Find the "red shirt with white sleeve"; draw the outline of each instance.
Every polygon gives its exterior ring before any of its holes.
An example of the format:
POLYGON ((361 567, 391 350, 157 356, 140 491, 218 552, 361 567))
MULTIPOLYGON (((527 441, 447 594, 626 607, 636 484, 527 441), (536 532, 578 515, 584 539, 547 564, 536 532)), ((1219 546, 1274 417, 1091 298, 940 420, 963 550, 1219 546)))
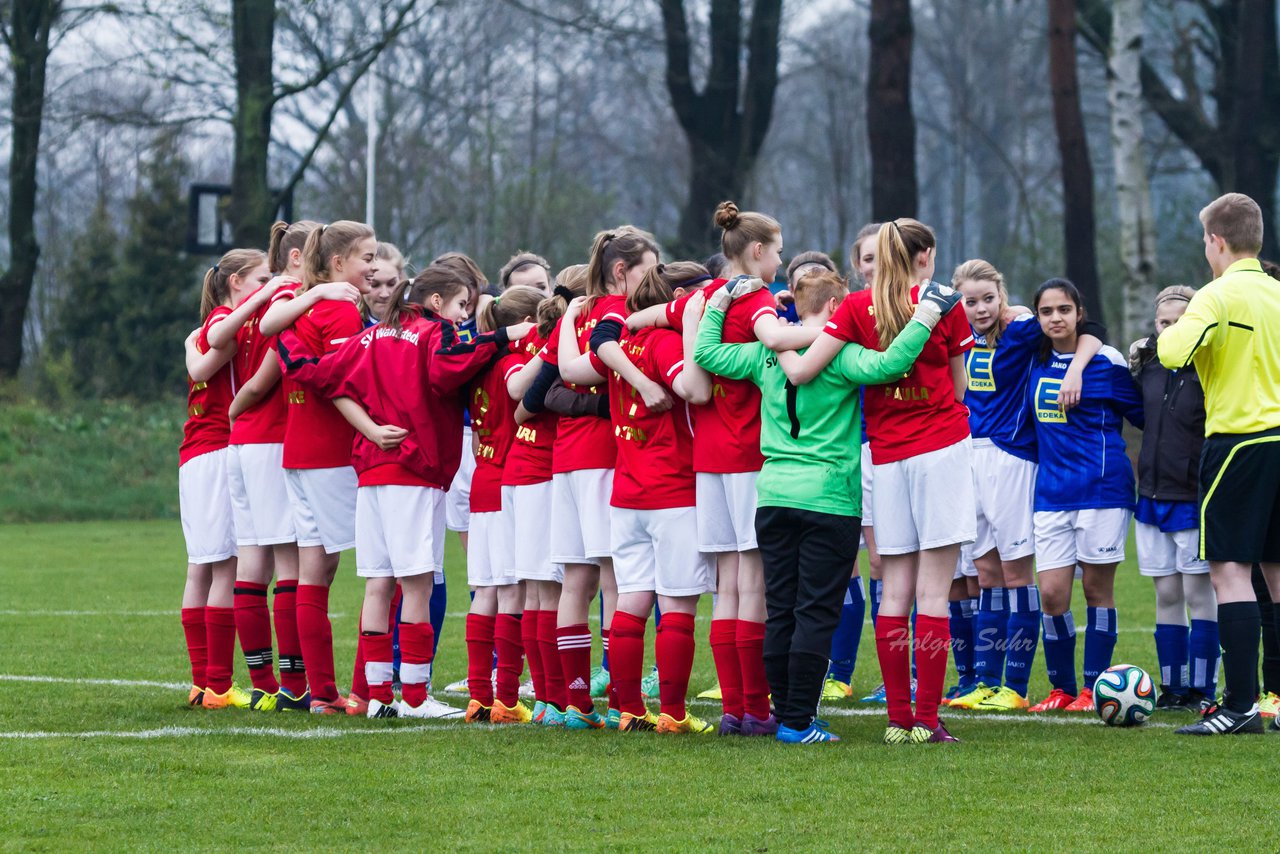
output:
MULTIPOLYGON (((566 417, 559 418, 554 447, 553 473, 561 473, 581 470, 614 468, 617 450, 612 439, 610 422, 596 416, 566 417)), ((608 370, 589 349, 591 333, 601 320, 610 319, 625 324, 626 317, 625 298, 617 294, 595 299, 588 312, 577 316, 574 329, 581 352, 589 353, 592 366, 602 375, 608 376, 608 370)), ((557 352, 559 339, 563 326, 563 317, 553 331, 543 352, 544 361, 558 365, 557 352)), ((580 394, 600 394, 606 383, 588 387, 566 382, 568 388, 580 394)))
MULTIPOLYGON (((282 463, 285 468, 308 469, 332 468, 351 465, 352 444, 356 432, 328 399, 316 396, 286 374, 283 383, 287 407, 287 416, 282 463)), ((358 309, 353 303, 341 300, 320 300, 290 328, 309 352, 319 356, 336 351, 349 339, 360 335, 364 325, 358 309)))
POLYGON ((506 378, 524 364, 521 356, 509 352, 487 369, 473 385, 468 408, 472 419, 472 428, 476 444, 476 468, 472 479, 470 495, 470 512, 475 513, 497 512, 501 510, 501 488, 504 470, 516 431, 514 417, 517 404, 506 391, 506 378))
MULTIPOLYGON (((180 466, 197 456, 226 448, 230 438, 228 411, 233 398, 231 367, 227 363, 205 382, 196 382, 189 377, 188 416, 184 426, 184 435, 179 451, 180 466)), ((208 334, 211 327, 231 313, 230 307, 220 306, 212 311, 205 320, 196 341, 197 350, 202 354, 209 352, 208 334)))
MULTIPOLYGON (((285 398, 281 383, 277 382, 258 402, 239 415, 231 429, 230 444, 283 444, 287 419, 285 398)), ((274 357, 277 336, 264 336, 259 329, 260 323, 271 305, 291 297, 296 286, 284 285, 250 317, 237 332, 237 351, 232 363, 235 388, 239 389, 255 374, 269 354, 274 357)))
MULTIPOLYGON (((516 486, 531 485, 548 481, 552 478, 553 450, 559 417, 555 412, 543 411, 516 428, 511 447, 503 469, 502 486, 516 486)), ((534 331, 524 342, 518 353, 521 360, 504 371, 504 383, 525 364, 538 355, 548 342, 534 331)))

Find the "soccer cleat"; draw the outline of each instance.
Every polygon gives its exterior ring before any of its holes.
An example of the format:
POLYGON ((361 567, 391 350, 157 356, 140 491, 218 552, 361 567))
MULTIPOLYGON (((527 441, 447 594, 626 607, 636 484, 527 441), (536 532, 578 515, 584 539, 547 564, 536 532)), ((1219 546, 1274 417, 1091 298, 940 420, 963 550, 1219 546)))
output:
POLYGON ((1267 728, 1267 729, 1280 732, 1280 717, 1272 718, 1271 724, 1267 728))
POLYGON ((642 695, 647 698, 653 699, 659 697, 659 689, 660 683, 658 670, 656 664, 651 670, 649 674, 642 679, 641 684, 642 695))
POLYGON ((1077 699, 1072 695, 1067 693, 1061 689, 1055 688, 1051 692, 1045 699, 1036 704, 1029 707, 1027 711, 1033 713, 1037 713, 1060 710, 1064 709, 1077 699))
POLYGON ((686 711, 686 715, 681 721, 668 714, 662 714, 658 716, 657 732, 663 734, 685 734, 706 735, 714 733, 715 729, 712 725, 686 711))
POLYGON ((429 696, 417 707, 410 706, 402 701, 398 705, 400 716, 424 719, 453 719, 465 717, 465 712, 461 709, 451 706, 429 696))
POLYGON ((251 696, 249 708, 255 711, 273 712, 277 710, 278 698, 278 693, 268 693, 258 689, 253 689, 251 696))
POLYGON ((491 715, 491 707, 482 705, 478 700, 471 699, 468 703, 467 707, 464 713, 464 718, 465 722, 470 723, 489 722, 491 715))
POLYGON ((1234 712, 1220 706, 1215 706, 1199 721, 1175 730, 1175 734, 1202 736, 1240 734, 1262 734, 1264 730, 1263 719, 1256 703, 1248 712, 1242 713, 1234 712))
POLYGON ((949 733, 940 719, 938 726, 931 731, 930 736, 925 743, 958 743, 961 741, 949 733))
POLYGON ((868 703, 885 704, 887 701, 886 690, 883 682, 869 694, 861 698, 859 702, 868 703))
POLYGON ((697 699, 710 700, 719 701, 723 699, 719 681, 717 681, 714 686, 696 695, 697 699))
POLYGON ((1183 711, 1195 708, 1189 695, 1175 692, 1162 685, 1161 693, 1154 706, 1156 711, 1183 711))
POLYGON ((570 704, 564 712, 564 725, 566 729, 579 730, 604 729, 605 725, 605 719, 593 709, 585 712, 570 704))
POLYGON ((790 744, 812 744, 837 743, 841 741, 840 737, 827 731, 829 724, 825 721, 815 719, 810 726, 802 730, 793 729, 784 725, 779 726, 776 736, 778 742, 790 744))
POLYGON ((1277 711, 1280 711, 1280 696, 1273 692, 1267 692, 1258 700, 1259 712, 1264 718, 1273 718, 1277 716, 1277 711))
POLYGON ((718 727, 718 734, 722 736, 742 735, 742 721, 736 716, 729 714, 723 714, 718 727))
POLYGON ((202 705, 204 690, 193 685, 190 689, 187 702, 190 707, 197 707, 202 705))
POLYGON ((1192 688, 1188 693, 1188 708, 1193 711, 1202 716, 1212 710, 1217 704, 1215 698, 1204 694, 1196 689, 1192 688))
POLYGON ((607 696, 608 687, 610 683, 610 676, 609 671, 598 666, 591 669, 589 688, 591 698, 603 698, 607 696))
POLYGON ((605 721, 605 728, 615 730, 619 729, 622 714, 621 711, 615 708, 610 708, 606 710, 605 721))
POLYGON ((385 704, 376 699, 372 699, 366 705, 365 717, 381 719, 400 717, 399 708, 395 702, 389 704, 385 704))
POLYGON ((443 689, 443 693, 460 694, 469 694, 470 691, 468 679, 465 678, 449 684, 443 689))
POLYGON ((545 727, 563 727, 565 724, 565 717, 563 712, 551 704, 547 704, 539 723, 545 727))
POLYGON ((202 702, 203 708, 208 709, 237 708, 249 708, 251 701, 250 695, 242 689, 233 684, 224 694, 217 694, 206 688, 203 693, 202 702))
POLYGON ((629 713, 621 713, 617 728, 619 732, 655 732, 658 725, 658 718, 650 711, 646 711, 644 715, 637 715, 629 713))
POLYGON ((851 687, 848 683, 842 682, 829 675, 824 681, 822 691, 820 697, 820 701, 838 701, 845 700, 852 697, 853 692, 851 687))
POLYGON ((541 719, 548 705, 543 700, 537 700, 534 706, 531 714, 532 722, 537 723, 541 723, 541 719))
POLYGON ((1022 711, 1028 709, 1029 703, 1027 699, 1013 689, 1007 686, 1003 686, 973 707, 967 707, 959 706, 956 701, 951 704, 951 708, 972 708, 982 711, 1022 711))
POLYGON ((337 699, 333 700, 320 700, 312 699, 310 706, 310 710, 311 714, 330 715, 346 714, 346 698, 339 695, 337 699))
POLYGON ((979 682, 969 691, 952 698, 947 705, 952 708, 965 709, 975 709, 980 704, 996 695, 998 691, 988 687, 983 683, 979 682))
POLYGON ((920 723, 916 723, 908 732, 908 742, 912 744, 922 744, 928 742, 933 733, 932 729, 920 723))
POLYGON ((536 694, 532 680, 527 680, 519 686, 518 697, 526 699, 536 699, 536 694))
POLYGON ((912 736, 913 729, 908 729, 896 724, 890 723, 887 727, 883 739, 883 743, 887 745, 904 745, 914 743, 912 736))
POLYGON ((513 707, 508 707, 499 701, 495 701, 490 713, 490 722, 497 724, 526 724, 531 722, 532 716, 530 709, 518 700, 513 707))
POLYGON ((1084 688, 1073 702, 1066 706, 1064 711, 1071 712, 1087 712, 1095 710, 1093 691, 1089 688, 1084 688))
POLYGON ((277 711, 297 711, 310 712, 310 695, 309 691, 305 691, 301 696, 295 696, 287 689, 282 687, 278 693, 277 698, 277 711))
POLYGON ((740 734, 744 736, 775 736, 779 726, 777 718, 772 713, 766 719, 760 719, 747 712, 742 718, 740 728, 740 734))
POLYGON ((362 716, 366 714, 368 710, 370 702, 363 699, 353 693, 348 695, 346 705, 346 714, 353 716, 362 716))

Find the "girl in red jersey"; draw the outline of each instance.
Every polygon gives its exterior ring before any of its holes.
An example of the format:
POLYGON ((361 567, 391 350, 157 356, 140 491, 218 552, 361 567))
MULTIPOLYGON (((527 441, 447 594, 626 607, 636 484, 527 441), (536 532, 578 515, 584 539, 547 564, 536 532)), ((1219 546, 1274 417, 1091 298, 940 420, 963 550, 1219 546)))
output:
MULTIPOLYGON (((687 402, 709 400, 707 382, 686 375, 692 360, 687 360, 682 335, 666 328, 646 327, 624 339, 623 348, 631 365, 678 396, 676 404, 657 411, 647 406, 638 392, 615 372, 610 372, 610 401, 617 451, 611 498, 611 544, 619 596, 611 630, 611 677, 620 713, 619 732, 713 733, 713 727, 687 711, 686 698, 694 651, 694 621, 699 595, 715 591, 712 559, 693 547, 698 535, 691 423, 687 402), (662 614, 655 643, 661 710, 656 718, 645 706, 640 686, 646 622, 656 595, 662 614)), ((702 265, 679 262, 651 268, 627 298, 626 307, 631 312, 671 301, 674 289, 709 277, 702 265)), ((696 325, 691 314, 688 326, 696 325)))
MULTIPOLYGON (((954 740, 938 719, 950 641, 948 594, 962 544, 974 542, 976 521, 967 408, 962 404, 966 384, 964 353, 973 346, 973 335, 963 314, 953 311, 937 326, 910 374, 898 383, 866 387, 865 418, 873 463, 875 536, 883 568, 883 595, 876 624, 877 649, 885 685, 889 722, 884 741, 891 744, 954 740), (916 701, 912 710, 910 620, 913 603, 916 611, 914 648, 918 677, 916 701)), ((815 344, 803 354, 783 353, 783 367, 792 383, 803 384, 812 379, 847 341, 882 351, 909 320, 921 284, 932 280, 936 243, 932 230, 914 219, 904 218, 881 225, 877 239, 874 287, 847 296, 815 344)))
POLYGON ((461 343, 451 322, 453 304, 465 305, 466 283, 454 271, 434 265, 400 288, 382 323, 350 339, 329 355, 317 358, 302 336, 287 332, 281 336, 280 352, 289 377, 316 393, 331 397, 359 432, 351 457, 360 476, 356 512, 358 574, 366 579, 360 641, 371 695, 367 717, 450 717, 462 714, 428 698, 427 679, 433 648, 428 606, 434 579, 443 571, 445 489, 458 468, 463 385, 505 348, 533 328, 527 322, 461 343), (402 620, 402 703, 393 702, 389 609, 397 579, 404 589, 402 620))
MULTIPOLYGON (((467 619, 468 685, 471 695, 466 714, 467 722, 526 723, 532 719, 529 709, 519 702, 520 677, 523 671, 524 647, 522 637, 523 587, 515 569, 514 509, 503 502, 502 484, 516 430, 514 417, 516 405, 507 390, 507 382, 525 363, 515 346, 473 380, 469 408, 475 440, 476 465, 470 492, 470 527, 468 545, 468 582, 475 592, 467 619), (490 678, 496 649, 496 683, 490 678)), ((487 304, 478 319, 477 330, 483 334, 533 319, 542 295, 532 287, 514 286, 487 304)))
MULTIPOLYGON (((232 590, 236 573, 237 551, 227 467, 229 432, 227 411, 233 397, 230 361, 235 352, 234 331, 218 350, 209 341, 220 325, 235 330, 233 325, 252 313, 259 303, 244 297, 269 278, 263 253, 257 250, 233 250, 225 254, 204 276, 201 301, 202 326, 187 341, 187 366, 189 374, 188 416, 179 453, 179 487, 180 513, 189 559, 181 616, 192 670, 192 685, 187 702, 208 708, 247 707, 255 700, 232 683, 235 630, 232 590)), ((266 700, 255 707, 266 708, 266 700)))

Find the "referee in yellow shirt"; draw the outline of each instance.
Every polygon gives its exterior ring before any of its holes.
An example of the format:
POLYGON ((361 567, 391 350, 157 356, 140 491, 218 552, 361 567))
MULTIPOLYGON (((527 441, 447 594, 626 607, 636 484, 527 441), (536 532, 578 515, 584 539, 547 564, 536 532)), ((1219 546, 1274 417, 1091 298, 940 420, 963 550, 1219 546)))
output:
POLYGON ((1200 556, 1208 561, 1217 598, 1225 688, 1222 705, 1209 710, 1199 722, 1176 730, 1181 735, 1214 735, 1264 732, 1257 702, 1258 650, 1261 630, 1259 610, 1251 579, 1252 564, 1260 563, 1273 600, 1280 601, 1280 282, 1264 274, 1257 256, 1263 241, 1263 219, 1257 202, 1242 194, 1229 192, 1200 211, 1205 254, 1216 279, 1196 292, 1182 318, 1158 336, 1157 353, 1163 366, 1176 370, 1194 362, 1205 392, 1206 436, 1200 463, 1200 556))

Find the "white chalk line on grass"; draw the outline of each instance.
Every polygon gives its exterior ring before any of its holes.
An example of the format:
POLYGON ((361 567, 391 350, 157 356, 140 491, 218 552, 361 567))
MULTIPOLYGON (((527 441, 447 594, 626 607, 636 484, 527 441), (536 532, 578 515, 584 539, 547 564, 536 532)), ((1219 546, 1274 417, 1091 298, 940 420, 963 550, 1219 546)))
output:
POLYGON ((121 687, 155 688, 169 690, 183 690, 191 687, 189 683, 94 678, 79 678, 33 675, 0 674, 0 682, 21 682, 51 684, 93 685, 121 687))
MULTIPOLYGON (((415 722, 411 725, 398 724, 380 728, 365 727, 290 729, 278 727, 227 727, 217 728, 173 726, 142 730, 129 730, 111 731, 107 730, 62 732, 46 731, 26 731, 0 732, 0 739, 25 740, 60 738, 88 739, 92 738, 143 739, 181 738, 205 736, 264 736, 289 739, 332 739, 356 735, 410 734, 453 726, 444 722, 415 722)), ((495 724, 469 724, 468 729, 494 730, 500 727, 495 724)))
MULTIPOLYGON (((0 611, 0 616, 15 617, 155 617, 180 618, 181 614, 180 610, 88 610, 4 609, 0 611)), ((339 619, 349 616, 344 612, 332 612, 329 617, 339 619)))

